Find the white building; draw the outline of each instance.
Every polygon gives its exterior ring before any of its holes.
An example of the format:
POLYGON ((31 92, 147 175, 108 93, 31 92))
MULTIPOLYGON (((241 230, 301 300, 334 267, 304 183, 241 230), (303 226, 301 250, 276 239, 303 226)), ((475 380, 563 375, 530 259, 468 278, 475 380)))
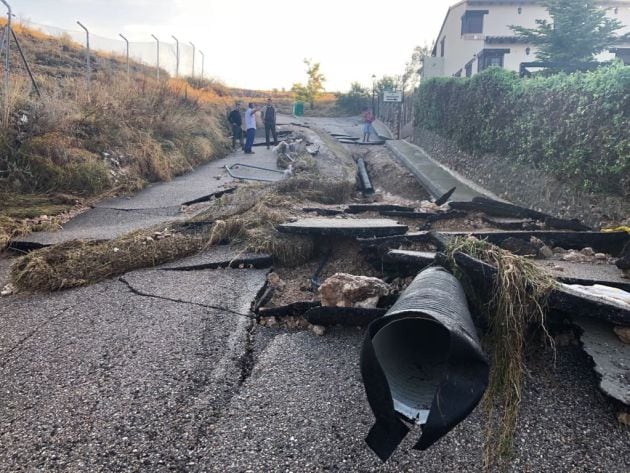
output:
MULTIPOLYGON (((524 43, 509 27, 515 25, 535 29, 537 19, 550 19, 547 9, 535 0, 463 0, 450 7, 442 25, 431 56, 423 59, 423 78, 444 76, 469 77, 491 66, 498 66, 519 72, 521 63, 536 62, 536 50, 534 46, 524 43)), ((626 25, 620 34, 630 32, 630 0, 605 0, 600 2, 603 8, 608 8, 608 16, 618 19, 622 24, 626 25)), ((609 60, 616 56, 622 58, 626 64, 630 64, 630 43, 619 45, 610 51, 600 55, 597 60, 609 60)))

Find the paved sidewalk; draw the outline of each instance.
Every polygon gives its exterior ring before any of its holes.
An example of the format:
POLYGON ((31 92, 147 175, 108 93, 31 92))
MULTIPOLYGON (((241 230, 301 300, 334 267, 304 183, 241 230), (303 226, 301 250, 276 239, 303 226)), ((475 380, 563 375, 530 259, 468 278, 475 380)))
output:
POLYGON ((265 147, 257 146, 253 155, 247 155, 240 151, 234 152, 223 158, 215 160, 201 166, 189 173, 179 176, 168 182, 160 182, 151 184, 134 196, 110 199, 100 202, 92 209, 79 215, 67 223, 62 230, 55 232, 39 232, 14 240, 13 244, 17 247, 36 248, 78 239, 99 240, 112 239, 132 231, 163 223, 186 219, 191 216, 182 211, 182 206, 188 203, 234 186, 236 181, 228 175, 225 166, 240 163, 276 169, 276 155, 265 147))

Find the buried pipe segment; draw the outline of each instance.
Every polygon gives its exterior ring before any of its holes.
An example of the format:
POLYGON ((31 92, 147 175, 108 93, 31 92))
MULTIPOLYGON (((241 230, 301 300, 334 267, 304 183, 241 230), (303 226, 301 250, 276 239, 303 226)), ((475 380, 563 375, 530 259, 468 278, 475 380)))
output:
POLYGON ((386 314, 370 324, 362 347, 361 360, 361 371, 368 400, 376 420, 365 441, 383 462, 388 459, 409 431, 408 423, 422 424, 422 435, 413 448, 424 451, 470 414, 482 397, 487 386, 489 368, 487 359, 482 350, 469 312, 463 288, 457 279, 443 268, 429 268, 420 273, 386 314))

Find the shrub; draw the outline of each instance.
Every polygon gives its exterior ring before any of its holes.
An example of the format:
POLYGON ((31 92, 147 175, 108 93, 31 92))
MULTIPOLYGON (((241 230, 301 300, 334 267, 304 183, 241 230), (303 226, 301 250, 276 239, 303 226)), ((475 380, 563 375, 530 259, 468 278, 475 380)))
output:
POLYGON ((520 79, 513 73, 494 67, 469 79, 433 79, 423 82, 415 94, 416 126, 433 131, 456 142, 461 149, 477 156, 492 153, 543 169, 562 180, 574 182, 586 189, 624 194, 629 194, 630 170, 630 67, 616 64, 589 72, 520 79))

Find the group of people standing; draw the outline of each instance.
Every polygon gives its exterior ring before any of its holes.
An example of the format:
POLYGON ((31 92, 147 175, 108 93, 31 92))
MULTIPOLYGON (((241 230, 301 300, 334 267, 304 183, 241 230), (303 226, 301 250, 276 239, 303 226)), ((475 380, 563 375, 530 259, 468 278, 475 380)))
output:
POLYGON ((237 102, 234 108, 228 116, 228 121, 232 129, 232 146, 236 150, 236 140, 239 140, 240 146, 246 154, 254 154, 252 148, 256 133, 256 113, 261 111, 261 116, 265 127, 266 145, 268 150, 270 147, 270 135, 272 136, 274 145, 278 144, 276 129, 276 109, 272 102, 272 98, 269 98, 266 105, 261 108, 251 101, 244 113, 241 110, 241 103, 237 102), (243 130, 245 130, 245 141, 243 138, 243 130), (243 121, 245 126, 243 128, 243 121))

